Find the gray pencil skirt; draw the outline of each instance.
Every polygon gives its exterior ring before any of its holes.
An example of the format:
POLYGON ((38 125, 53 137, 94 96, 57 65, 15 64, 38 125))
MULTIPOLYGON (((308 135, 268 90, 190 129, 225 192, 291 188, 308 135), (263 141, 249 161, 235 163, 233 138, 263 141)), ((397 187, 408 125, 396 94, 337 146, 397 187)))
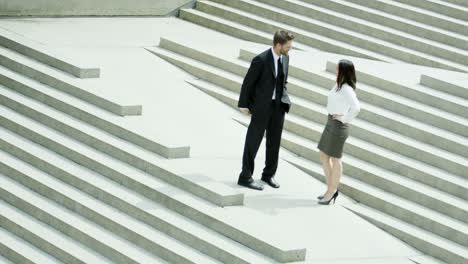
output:
POLYGON ((318 149, 319 149, 328 155, 333 157, 340 158, 342 157, 343 150, 344 144, 349 134, 349 126, 337 120, 333 120, 331 115, 328 115, 328 120, 325 127, 318 144, 318 149))

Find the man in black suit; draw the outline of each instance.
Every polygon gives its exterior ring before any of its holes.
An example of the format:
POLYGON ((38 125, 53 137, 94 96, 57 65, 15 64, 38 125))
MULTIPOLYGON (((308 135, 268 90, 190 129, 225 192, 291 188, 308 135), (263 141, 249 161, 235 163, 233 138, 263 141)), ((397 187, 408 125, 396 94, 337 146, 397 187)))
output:
POLYGON ((251 119, 246 138, 243 155, 242 170, 239 176, 238 184, 256 190, 263 190, 263 186, 255 182, 252 177, 254 169, 254 161, 266 130, 266 157, 265 166, 262 175, 262 181, 275 188, 280 188, 274 177, 277 169, 280 145, 285 113, 289 111, 291 104, 286 88, 288 73, 289 58, 288 53, 292 46, 292 42, 294 38, 292 34, 286 31, 280 30, 275 33, 273 41, 273 47, 258 55, 252 61, 250 67, 244 79, 241 90, 238 106, 243 113, 251 115, 251 119))

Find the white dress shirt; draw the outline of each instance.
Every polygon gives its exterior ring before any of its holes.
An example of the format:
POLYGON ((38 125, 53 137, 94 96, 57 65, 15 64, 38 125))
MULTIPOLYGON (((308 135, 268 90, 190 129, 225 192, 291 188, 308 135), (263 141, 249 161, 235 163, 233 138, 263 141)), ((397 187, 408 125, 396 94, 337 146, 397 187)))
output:
MULTIPOLYGON (((273 55, 274 62, 275 68, 275 76, 278 76, 278 58, 281 58, 281 63, 282 61, 282 55, 278 56, 275 52, 273 48, 272 46, 271 51, 273 55)), ((272 99, 275 99, 276 93, 276 82, 275 85, 273 92, 272 99)))
POLYGON ((328 97, 327 106, 327 110, 329 114, 334 115, 343 115, 339 120, 343 123, 349 123, 357 116, 360 111, 360 104, 358 100, 355 92, 353 88, 349 85, 345 83, 342 86, 341 90, 337 92, 337 85, 330 90, 328 97))

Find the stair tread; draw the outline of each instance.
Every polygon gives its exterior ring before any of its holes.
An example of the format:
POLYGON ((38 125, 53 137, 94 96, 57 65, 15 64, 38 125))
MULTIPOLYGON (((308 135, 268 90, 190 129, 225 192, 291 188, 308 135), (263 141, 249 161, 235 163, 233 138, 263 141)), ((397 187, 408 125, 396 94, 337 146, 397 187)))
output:
MULTIPOLYGON (((460 209, 468 212, 468 202, 462 199, 449 194, 411 179, 399 175, 386 169, 378 167, 377 166, 353 156, 347 154, 345 162, 351 163, 355 166, 364 170, 372 173, 372 174, 387 180, 389 180, 423 194, 425 194, 443 201, 447 203, 452 204, 460 209)), ((283 131, 283 137, 289 140, 291 140, 302 146, 314 146, 314 148, 317 146, 318 142, 308 139, 302 137, 291 133, 287 131, 283 131)), ((353 141, 353 138, 349 137, 348 141, 353 141)))
POLYGON ((73 240, 52 228, 6 203, 2 200, 0 203, 0 215, 24 229, 25 229, 58 248, 66 252, 70 255, 87 263, 111 263, 110 261, 97 253, 77 242, 73 240))
MULTIPOLYGON (((0 56, 5 57, 27 67, 31 68, 53 78, 72 85, 82 93, 92 95, 99 98, 99 100, 105 101, 109 103, 122 106, 137 105, 134 101, 127 98, 114 96, 112 93, 106 92, 102 89, 99 78, 87 79, 81 79, 66 73, 58 69, 40 62, 34 59, 10 49, 0 46, 0 56)), ((7 67, 6 65, 2 64, 3 67, 7 67)))
MULTIPOLYGON (((242 78, 237 75, 192 59, 173 52, 160 49, 153 48, 153 51, 156 51, 167 56, 171 56, 179 60, 181 60, 197 67, 206 69, 207 71, 242 84, 242 78)), ((393 112, 365 103, 361 103, 363 108, 369 108, 371 111, 379 113, 386 117, 393 117, 392 119, 402 123, 402 117, 405 124, 410 124, 414 123, 421 124, 427 127, 434 128, 431 130, 441 131, 441 129, 436 128, 425 124, 411 118, 408 118, 393 112)), ((404 136, 388 130, 388 129, 381 128, 358 118, 354 121, 354 125, 358 125, 364 128, 370 126, 373 128, 377 128, 379 132, 386 132, 390 138, 402 141, 406 143, 411 140, 404 136)), ((416 142, 417 146, 442 156, 447 155, 455 161, 461 164, 467 164, 465 158, 458 155, 431 147, 431 148, 426 144, 417 142, 414 140, 410 141, 416 142)), ((290 95, 291 99, 294 103, 314 110, 326 115, 326 110, 323 106, 293 95, 290 95)), ((434 169, 435 167, 421 163, 417 163, 418 167, 429 171, 434 169)), ((442 130, 446 134, 451 134, 453 133, 447 132, 442 130)), ((468 146, 468 140, 464 140, 466 144, 468 146)), ((400 155, 398 157, 409 159, 400 155)), ((297 81, 292 78, 292 82, 297 81)), ((320 90, 324 90, 322 87, 320 90)), ((308 86, 312 88, 314 87, 308 86)))
POLYGON ((406 4, 389 0, 377 0, 384 3, 399 7, 416 12, 436 18, 448 21, 449 22, 455 23, 460 25, 461 26, 468 26, 468 23, 464 21, 438 13, 420 8, 406 4))
MULTIPOLYGON (((404 144, 413 146, 433 155, 456 162, 460 164, 468 164, 468 160, 462 156, 433 146, 426 143, 417 141, 405 136, 392 131, 383 127, 377 126, 364 120, 356 120, 358 126, 368 129, 380 135, 384 135, 389 138, 400 142, 404 144)), ((327 89, 291 76, 290 75, 288 82, 307 90, 313 91, 314 93, 318 93, 325 97, 329 95, 327 89)), ((249 66, 249 63, 241 59, 227 60, 223 58, 219 58, 227 63, 241 67, 247 70, 249 66)), ((314 72, 310 74, 321 75, 325 78, 330 78, 331 82, 333 79, 330 72, 314 72)), ((197 51, 203 54, 217 58, 217 56, 209 54, 209 51, 197 51)), ((191 59, 192 58, 186 58, 192 62, 201 62, 197 65, 201 65, 205 62, 191 59)), ((210 67, 210 72, 214 71, 211 69, 218 69, 213 65, 204 64, 210 67)), ((459 139, 468 146, 468 140, 464 140, 459 135, 459 139)), ((183 57, 188 55, 184 53, 173 53, 183 57)), ((232 73, 227 71, 227 69, 222 72, 226 72, 230 77, 232 73)), ((179 45, 183 45, 185 44, 177 43, 179 45)), ((444 173, 441 169, 440 173, 444 173)), ((449 177, 451 175, 443 175, 449 177)), ((158 52, 159 50, 152 49, 158 52)), ((222 70, 218 73, 221 74, 222 70)), ((185 47, 189 47, 186 44, 185 47)), ((375 87, 374 90, 378 90, 375 87)), ((468 99, 467 101, 467 107, 468 105, 468 99)))
POLYGON ((435 245, 449 251, 468 259, 468 250, 464 247, 458 244, 448 240, 429 232, 418 227, 407 223, 388 215, 373 209, 361 204, 353 204, 344 206, 354 212, 358 212, 378 221, 386 224, 413 236, 435 245))
MULTIPOLYGON (((406 209, 440 224, 450 227, 468 236, 468 226, 464 223, 428 208, 405 199, 401 198, 396 195, 387 192, 369 184, 353 178, 345 174, 344 173, 341 182, 343 184, 348 185, 370 195, 386 202, 406 209)), ((319 164, 300 157, 289 157, 285 160, 292 164, 312 171, 318 174, 323 174, 322 168, 319 164)), ((448 242, 457 248, 463 248, 463 246, 448 240, 437 235, 421 229, 424 232, 448 242)), ((353 205, 351 204, 346 204, 345 207, 353 205)))
MULTIPOLYGON (((400 62, 400 61, 384 55, 374 52, 363 49, 340 41, 334 40, 324 36, 317 34, 286 24, 256 15, 237 9, 210 1, 202 0, 203 3, 215 6, 222 9, 235 13, 239 14, 243 16, 273 25, 278 28, 281 28, 296 32, 302 35, 336 45, 338 46, 347 48, 354 51, 358 51, 367 56, 371 56, 373 58, 385 61, 394 62, 400 62)), ((199 12, 203 14, 207 14, 209 13, 199 12)))
MULTIPOLYGON (((159 257, 155 257, 145 250, 136 246, 107 230, 83 217, 75 213, 36 193, 16 182, 4 176, 0 177, 1 186, 22 200, 37 207, 42 211, 54 216, 57 219, 77 229, 96 240, 105 245, 139 263, 149 263, 160 262, 159 257)), ((203 261, 207 263, 216 263, 209 258, 200 254, 170 237, 147 227, 143 225, 138 225, 132 222, 128 215, 120 214, 111 219, 116 220, 141 234, 143 233, 159 244, 186 256, 188 260, 203 261)))
POLYGON ((345 0, 333 0, 333 1, 345 6, 348 6, 360 9, 364 12, 369 13, 387 18, 405 23, 414 26, 433 31, 447 35, 452 37, 461 38, 468 38, 461 34, 443 29, 433 26, 425 24, 412 20, 394 15, 375 9, 362 5, 357 4, 352 2, 348 2, 345 0))
MULTIPOLYGON (((349 30, 345 28, 336 26, 329 23, 320 21, 303 15, 298 14, 266 4, 265 4, 250 0, 239 0, 241 1, 259 6, 263 8, 287 15, 292 16, 297 19, 300 19, 304 21, 309 22, 325 27, 329 28, 331 30, 337 31, 343 34, 347 34, 352 35, 356 37, 382 45, 393 48, 401 50, 409 53, 428 58, 435 60, 440 60, 449 63, 453 62, 453 61, 442 58, 423 52, 402 46, 383 40, 361 33, 354 31, 349 30)), ((464 56, 468 56, 468 51, 445 45, 432 41, 433 42, 422 39, 419 40, 428 43, 437 47, 446 49, 447 51, 456 52, 464 56)), ((410 33, 406 35, 411 36, 410 33)))
MULTIPOLYGON (((63 169, 67 169, 77 175, 83 180, 110 194, 114 195, 120 199, 133 206, 186 232, 191 234, 238 256, 256 263, 263 263, 264 256, 201 225, 176 213, 165 207, 145 197, 134 191, 124 187, 96 173, 71 162, 56 154, 42 149, 17 137, 15 141, 10 134, 11 143, 16 145, 21 143, 21 148, 31 154, 36 156, 40 154, 42 159, 63 169)), ((120 224, 136 232, 140 235, 156 242, 161 235, 156 229, 141 222, 111 206, 86 194, 71 186, 58 180, 47 174, 9 154, 5 153, 0 161, 7 164, 14 164, 15 169, 26 175, 34 175, 34 179, 61 193, 83 205, 96 211, 110 219, 118 219, 120 224)), ((163 232, 162 236, 167 237, 163 232)))
MULTIPOLYGON (((316 39, 351 50, 359 52, 371 58, 389 62, 406 63, 399 59, 395 58, 354 45, 311 32, 294 26, 266 18, 234 8, 220 4, 211 1, 203 0, 202 3, 211 5, 224 10, 257 20, 279 28, 284 28, 308 37, 316 39)), ((437 57, 424 53, 399 46, 374 38, 338 27, 329 24, 328 27, 339 31, 346 32, 355 36, 361 36, 366 39, 378 43, 391 47, 406 51, 406 52, 435 61, 441 62, 452 67, 467 70, 466 66, 452 61, 437 57)), ((242 0, 259 6, 263 4, 248 0, 242 0)), ((293 17, 300 17, 302 16, 289 12, 293 17)), ((263 5, 265 8, 274 9, 274 7, 263 5)), ((282 13, 289 13, 286 11, 282 10, 282 13)), ((324 22, 317 21, 320 25, 324 22)), ((303 19, 311 19, 305 17, 303 19)))
MULTIPOLYGON (((248 27, 238 23, 228 20, 206 13, 200 11, 196 9, 182 9, 181 12, 184 12, 193 14, 199 16, 205 17, 216 22, 228 25, 232 27, 237 28, 250 33, 262 36, 263 37, 269 39, 271 38, 271 34, 266 33, 263 31, 248 27)), ((317 50, 317 49, 300 43, 296 43, 293 47, 303 50, 317 50)))
MULTIPOLYGON (((355 22, 364 25, 372 27, 379 30, 402 36, 406 38, 425 43, 450 50, 454 51, 458 51, 466 53, 468 51, 446 44, 442 43, 432 40, 421 37, 396 29, 370 21, 365 20, 348 14, 342 13, 332 10, 327 9, 311 3, 300 0, 285 0, 296 5, 302 6, 305 8, 312 8, 331 15, 343 18, 347 20, 355 22)), ((468 41, 466 37, 461 35, 460 37, 464 38, 468 41)))
MULTIPOLYGON (((174 199, 183 204, 195 209, 203 215, 207 215, 249 236, 253 236, 257 239, 282 251, 289 251, 291 247, 295 250, 299 247, 286 239, 278 240, 277 237, 273 237, 266 232, 270 227, 266 226, 263 228, 253 228, 245 223, 232 220, 241 210, 244 216, 264 218, 266 217, 253 210, 241 207, 231 207, 221 208, 179 189, 166 184, 160 180, 128 165, 122 163, 104 155, 88 147, 71 141, 72 140, 60 135, 54 131, 43 127, 34 121, 18 115, 14 115, 17 121, 21 118, 21 124, 29 129, 39 133, 45 135, 49 138, 66 145, 70 148, 109 166, 113 169, 156 191, 174 199)), ((8 131, 1 129, 2 134, 12 134, 8 131)))
POLYGON ((43 84, 8 69, 0 65, 0 74, 26 85, 40 92, 57 99, 65 103, 92 115, 123 129, 159 144, 158 142, 164 142, 164 146, 171 148, 175 148, 180 147, 180 143, 176 143, 172 139, 159 135, 157 131, 153 128, 149 128, 148 126, 141 126, 138 116, 135 116, 130 119, 123 118, 100 108, 94 105, 76 98, 68 94, 51 88, 43 84))
MULTIPOLYGON (((0 227, 0 243, 26 258, 37 263, 42 263, 59 264, 63 263, 58 260, 44 252, 40 250, 28 242, 0 227)), ((8 262, 7 261, 3 262, 0 255, 0 263, 11 263, 13 262, 8 262)))
MULTIPOLYGON (((431 166, 392 152, 361 140, 357 139, 353 139, 351 143, 367 149, 374 149, 374 153, 381 153, 384 157, 388 157, 392 156, 397 157, 396 160, 405 163, 409 166, 416 167, 435 177, 440 178, 445 181, 449 181, 454 184, 458 185, 463 188, 468 188, 468 180, 441 170, 431 166)), ((353 158, 353 162, 359 163, 361 167, 373 168, 374 173, 394 175, 394 181, 399 182, 401 178, 403 182, 408 181, 424 188, 420 192, 428 192, 434 195, 445 195, 450 202, 454 197, 436 189, 425 185, 416 181, 405 178, 385 169, 381 169, 376 166, 364 161, 360 161, 358 158, 353 158)), ((189 81, 196 85, 231 98, 232 100, 236 101, 238 96, 236 93, 222 89, 218 86, 202 80, 189 81)), ((315 131, 320 132, 323 130, 323 125, 292 114, 288 114, 287 119, 315 131)), ((283 131, 284 135, 289 135, 295 139, 302 140, 300 144, 309 146, 317 143, 293 134, 287 131, 283 131)), ((456 201, 462 201, 457 203, 468 207, 468 205, 460 198, 455 198, 456 201)))
MULTIPOLYGON (((21 104, 32 109, 61 122, 75 129, 92 136, 107 144, 120 149, 125 152, 151 163, 161 168, 169 171, 166 159, 156 154, 103 131, 54 109, 15 92, 5 89, 4 90, 0 84, 0 96, 4 96, 21 104)), ((192 184, 205 189, 207 192, 211 192, 223 197, 236 196, 240 195, 237 191, 223 184, 218 183, 213 180, 206 180, 201 183, 194 181, 189 178, 181 174, 174 174, 179 178, 183 179, 192 184)))

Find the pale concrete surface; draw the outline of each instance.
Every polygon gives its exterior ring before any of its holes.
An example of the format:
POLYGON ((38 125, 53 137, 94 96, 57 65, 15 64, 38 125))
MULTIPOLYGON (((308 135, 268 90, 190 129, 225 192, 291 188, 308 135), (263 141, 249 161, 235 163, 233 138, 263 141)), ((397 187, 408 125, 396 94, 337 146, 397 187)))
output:
MULTIPOLYGON (((143 105, 143 116, 124 117, 129 126, 142 128, 145 133, 155 133, 182 140, 191 146, 191 158, 166 161, 178 173, 206 175, 211 180, 223 182, 244 192, 246 196, 245 207, 235 207, 225 208, 226 214, 248 229, 264 228, 279 229, 291 239, 307 248, 307 263, 339 264, 350 263, 412 263, 408 258, 422 255, 421 253, 363 220, 340 205, 355 202, 343 195, 339 197, 335 206, 317 206, 315 197, 324 191, 324 185, 281 159, 277 176, 283 187, 277 190, 268 187, 262 192, 252 191, 239 187, 235 184, 240 168, 246 129, 231 118, 245 116, 198 90, 184 81, 194 78, 146 51, 141 47, 157 45, 160 37, 187 37, 188 33, 199 45, 208 45, 221 54, 230 58, 236 58, 240 48, 264 50, 268 47, 243 41, 173 18, 114 18, 67 19, 16 19, 0 20, 0 26, 33 39, 57 50, 101 66, 103 86, 95 87, 104 93, 135 99, 143 105), (268 223, 260 223, 243 217, 242 211, 247 209, 257 211, 272 220, 268 223)), ((294 52, 290 55, 292 60, 302 59, 313 67, 325 69, 326 61, 343 57, 324 53, 314 53, 308 57, 296 56, 294 52)), ((255 178, 259 179, 264 159, 264 141, 257 157, 255 178)), ((281 158, 293 155, 282 149, 281 158)), ((272 237, 277 232, 271 232, 272 237)), ((278 237, 280 241, 286 238, 278 237)))
POLYGON ((103 1, 83 0, 70 0, 66 1, 54 0, 42 0, 38 1, 30 0, 17 0, 13 1, 7 0, 0 0, 0 16, 92 16, 96 15, 105 16, 128 15, 153 15, 164 16, 170 14, 175 10, 194 1, 190 0, 160 0, 156 1, 148 0, 139 0, 135 1, 121 0, 107 0, 103 1))

